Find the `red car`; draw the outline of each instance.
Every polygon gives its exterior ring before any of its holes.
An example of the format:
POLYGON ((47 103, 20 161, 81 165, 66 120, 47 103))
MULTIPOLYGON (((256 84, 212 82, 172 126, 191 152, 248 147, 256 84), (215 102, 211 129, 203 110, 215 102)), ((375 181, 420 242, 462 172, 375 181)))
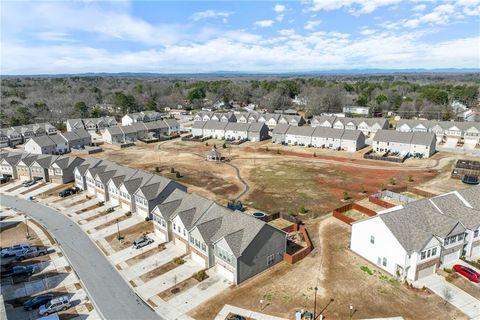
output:
POLYGON ((454 265, 453 269, 460 274, 464 276, 471 281, 476 283, 480 282, 480 274, 472 269, 462 265, 457 265, 454 265))

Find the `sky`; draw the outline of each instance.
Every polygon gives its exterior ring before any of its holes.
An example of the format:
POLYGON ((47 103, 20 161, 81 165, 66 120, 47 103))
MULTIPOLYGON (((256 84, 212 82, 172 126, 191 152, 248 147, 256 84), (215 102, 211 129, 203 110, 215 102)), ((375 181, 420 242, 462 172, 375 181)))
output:
POLYGON ((359 69, 480 68, 480 0, 303 0, 299 1, 53 1, 1 1, 1 74, 53 74, 103 72, 197 73, 224 71, 247 72, 298 72, 359 69))

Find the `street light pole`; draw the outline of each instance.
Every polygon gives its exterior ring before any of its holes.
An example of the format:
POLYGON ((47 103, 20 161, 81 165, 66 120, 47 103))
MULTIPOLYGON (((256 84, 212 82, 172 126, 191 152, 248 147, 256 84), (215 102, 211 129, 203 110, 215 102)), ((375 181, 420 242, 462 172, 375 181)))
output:
POLYGON ((26 215, 25 216, 26 233, 26 239, 30 239, 29 229, 28 224, 28 220, 26 215))
POLYGON ((314 294, 314 306, 313 319, 315 320, 316 318, 316 303, 317 295, 318 287, 315 287, 314 290, 315 291, 314 294))
POLYGON ((119 221, 120 220, 116 219, 117 227, 117 239, 119 240, 121 239, 120 235, 119 226, 119 221))
POLYGON ((349 307, 349 316, 351 320, 353 316, 353 307, 351 304, 349 307))

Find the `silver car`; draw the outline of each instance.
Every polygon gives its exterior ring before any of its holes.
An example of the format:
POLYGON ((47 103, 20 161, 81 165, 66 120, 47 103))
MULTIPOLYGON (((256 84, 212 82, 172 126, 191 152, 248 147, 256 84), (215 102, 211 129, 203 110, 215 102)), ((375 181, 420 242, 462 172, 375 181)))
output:
POLYGON ((57 312, 69 309, 71 306, 68 296, 60 296, 62 297, 55 298, 51 300, 44 305, 43 305, 39 308, 39 312, 40 316, 43 316, 57 312))

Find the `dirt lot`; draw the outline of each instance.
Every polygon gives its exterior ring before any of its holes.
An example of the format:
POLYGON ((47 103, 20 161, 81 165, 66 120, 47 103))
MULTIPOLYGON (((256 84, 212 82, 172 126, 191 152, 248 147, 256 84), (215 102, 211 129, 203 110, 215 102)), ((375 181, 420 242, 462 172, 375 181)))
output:
POLYGON ((205 143, 185 142, 177 139, 159 143, 135 146, 121 150, 115 150, 106 143, 104 152, 91 156, 105 158, 123 164, 166 176, 185 184, 191 192, 196 192, 206 197, 224 204, 228 201, 236 198, 244 189, 244 185, 237 175, 234 167, 238 168, 241 176, 251 190, 240 198, 247 205, 247 209, 257 209, 269 213, 282 210, 297 213, 303 205, 309 212, 303 219, 319 216, 342 204, 341 200, 345 190, 355 201, 365 196, 361 191, 374 192, 389 184, 391 178, 395 178, 397 186, 407 183, 438 194, 446 186, 465 187, 461 182, 448 178, 455 159, 469 157, 440 153, 427 160, 409 160, 402 164, 366 160, 361 157, 366 150, 353 153, 339 152, 311 148, 275 146, 269 142, 253 143, 248 142, 238 146, 233 146, 223 149, 217 140, 218 149, 229 163, 215 163, 206 161, 205 157, 212 148, 213 141, 208 141, 208 147, 205 143), (414 182, 407 182, 410 175, 414 182))
POLYGON ((328 319, 347 319, 349 315, 349 304, 353 305, 356 311, 355 318, 370 318, 402 315, 406 319, 467 319, 464 315, 435 295, 417 292, 400 285, 384 274, 382 277, 380 271, 347 249, 349 240, 349 226, 331 217, 322 220, 319 227, 309 229, 316 248, 309 256, 293 266, 282 263, 239 286, 227 289, 213 300, 192 311, 191 315, 196 319, 212 319, 226 303, 260 312, 259 299, 265 300, 263 312, 287 318, 294 318, 294 311, 302 308, 313 309, 314 287, 318 285, 317 310, 325 309, 323 313, 328 319), (361 266, 367 266, 376 273, 370 275, 360 269, 361 266), (320 246, 319 233, 322 241, 320 246))
POLYGON ((26 239, 26 226, 24 222, 20 222, 18 223, 14 223, 10 224, 3 228, 1 228, 0 239, 0 247, 6 247, 11 246, 17 244, 24 244, 22 243, 33 245, 44 245, 38 238, 37 236, 30 227, 29 232, 32 237, 31 241, 26 239))

